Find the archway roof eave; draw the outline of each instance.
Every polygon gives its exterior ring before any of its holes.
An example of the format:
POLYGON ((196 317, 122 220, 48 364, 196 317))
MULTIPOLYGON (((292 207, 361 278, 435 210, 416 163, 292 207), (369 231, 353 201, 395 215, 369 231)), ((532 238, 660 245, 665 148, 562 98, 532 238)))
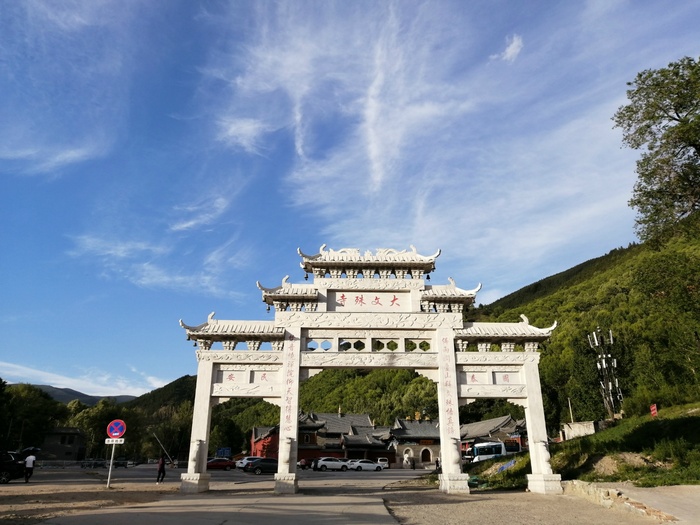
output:
POLYGON ((195 337, 205 336, 214 337, 224 337, 228 336, 243 337, 264 337, 277 336, 283 339, 285 331, 284 327, 276 326, 274 321, 256 321, 234 320, 219 320, 213 319, 213 313, 206 322, 196 326, 190 326, 180 321, 181 326, 186 330, 188 336, 195 337))
POLYGON ((440 250, 430 256, 419 255, 414 245, 410 247, 412 251, 380 248, 373 254, 368 250, 363 255, 358 248, 345 248, 338 250, 326 249, 326 243, 320 247, 319 253, 314 255, 308 255, 302 252, 299 247, 297 251, 302 259, 301 266, 307 273, 313 273, 313 268, 344 267, 360 268, 365 267, 389 267, 414 268, 419 267, 428 271, 435 271, 435 259, 441 254, 440 250))
POLYGON ((463 328, 455 330, 455 336, 458 338, 482 338, 484 339, 493 337, 498 338, 522 338, 532 340, 544 340, 550 337, 557 325, 556 321, 549 328, 540 328, 530 325, 526 316, 520 315, 524 322, 514 323, 492 322, 476 322, 464 323, 463 328))

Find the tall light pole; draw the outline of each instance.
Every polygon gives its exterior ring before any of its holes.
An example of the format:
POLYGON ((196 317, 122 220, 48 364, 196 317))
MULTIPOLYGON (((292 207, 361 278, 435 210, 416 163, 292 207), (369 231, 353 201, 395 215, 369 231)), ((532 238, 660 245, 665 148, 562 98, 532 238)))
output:
POLYGON ((616 374, 617 366, 617 362, 616 358, 612 357, 611 351, 614 343, 612 329, 605 335, 599 327, 595 331, 588 335, 589 346, 597 352, 597 363, 600 387, 601 394, 603 398, 604 405, 610 419, 613 419, 617 409, 621 408, 623 397, 616 374))

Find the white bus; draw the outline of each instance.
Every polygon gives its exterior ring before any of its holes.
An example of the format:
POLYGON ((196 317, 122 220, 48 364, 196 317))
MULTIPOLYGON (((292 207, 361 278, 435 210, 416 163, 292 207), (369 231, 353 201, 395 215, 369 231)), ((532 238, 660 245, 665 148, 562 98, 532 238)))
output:
POLYGON ((474 463, 507 455, 505 444, 501 442, 483 442, 474 445, 466 451, 465 460, 474 463))

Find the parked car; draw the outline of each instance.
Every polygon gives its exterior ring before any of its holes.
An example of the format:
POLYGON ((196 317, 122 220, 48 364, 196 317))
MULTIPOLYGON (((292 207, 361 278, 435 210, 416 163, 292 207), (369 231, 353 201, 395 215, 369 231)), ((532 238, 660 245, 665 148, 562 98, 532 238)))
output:
POLYGON ((388 458, 384 457, 380 457, 375 461, 381 465, 383 469, 387 469, 390 468, 390 464, 388 458))
POLYGON ((313 470, 319 470, 323 471, 330 470, 348 471, 348 462, 335 457, 322 457, 317 459, 313 463, 313 470))
POLYGON ((112 465, 114 468, 121 467, 127 468, 128 466, 128 461, 126 457, 118 457, 113 461, 112 465))
POLYGON ((275 458, 260 458, 246 464, 247 465, 243 468, 244 472, 251 472, 257 475, 264 473, 278 473, 278 460, 275 458))
POLYGON ((308 469, 306 468, 311 468, 313 463, 316 460, 312 459, 306 459, 304 458, 297 462, 297 467, 302 469, 303 470, 308 469))
POLYGON ((348 467, 349 469, 359 471, 366 470, 370 470, 379 471, 383 470, 383 466, 379 463, 368 459, 357 459, 349 462, 348 467))
POLYGON ((207 463, 207 470, 224 470, 228 471, 236 468, 236 463, 228 458, 210 458, 207 463))
POLYGON ((15 452, 0 452, 0 484, 5 484, 14 479, 24 478, 24 462, 20 455, 15 452))
POLYGON ((253 461, 258 459, 262 459, 262 457, 260 456, 246 456, 239 460, 235 463, 236 468, 243 469, 246 465, 247 464, 253 461))

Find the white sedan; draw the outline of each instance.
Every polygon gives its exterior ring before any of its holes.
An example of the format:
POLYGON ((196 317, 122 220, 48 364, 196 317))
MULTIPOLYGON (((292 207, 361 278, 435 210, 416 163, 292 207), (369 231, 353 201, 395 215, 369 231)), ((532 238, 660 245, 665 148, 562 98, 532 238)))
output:
POLYGON ((383 470, 383 466, 377 462, 367 459, 360 459, 358 460, 353 460, 349 462, 348 467, 349 469, 359 471, 366 470, 370 470, 379 471, 383 470))

